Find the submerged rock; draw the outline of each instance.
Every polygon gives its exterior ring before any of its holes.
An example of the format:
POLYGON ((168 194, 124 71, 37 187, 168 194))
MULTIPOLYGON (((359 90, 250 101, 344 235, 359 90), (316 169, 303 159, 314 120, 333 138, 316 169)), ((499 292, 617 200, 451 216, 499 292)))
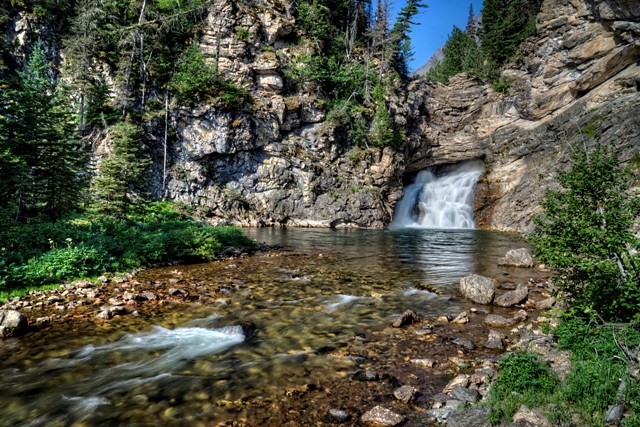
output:
POLYGON ((346 411, 337 409, 330 409, 328 412, 326 417, 329 422, 339 423, 346 422, 350 417, 350 416, 346 411))
POLYGON ((25 333, 28 327, 28 321, 26 316, 18 311, 14 310, 0 310, 0 336, 5 337, 11 337, 18 336, 25 333))
POLYGON ((489 304, 492 302, 495 295, 495 286, 492 279, 483 276, 472 274, 465 277, 460 280, 460 291, 464 297, 474 302, 481 304, 489 304))
POLYGON ((534 266, 534 262, 529 252, 526 248, 521 248, 517 249, 509 250, 506 254, 504 258, 500 258, 497 265, 506 266, 519 267, 530 268, 534 266))
POLYGON ((361 418, 361 422, 385 426, 395 426, 401 424, 405 420, 403 416, 389 410, 380 406, 377 406, 372 409, 364 414, 361 418))
POLYGON ((421 318, 417 313, 412 310, 406 310, 393 322, 392 326, 397 328, 405 326, 410 324, 420 322, 421 318))
POLYGON ((352 379, 358 381, 377 381, 379 378, 378 374, 375 371, 371 370, 361 370, 357 371, 353 374, 352 379))
POLYGON ((503 316, 494 314, 489 314, 485 319, 485 324, 486 324, 492 327, 503 328, 512 326, 516 324, 516 320, 512 318, 507 318, 503 316))

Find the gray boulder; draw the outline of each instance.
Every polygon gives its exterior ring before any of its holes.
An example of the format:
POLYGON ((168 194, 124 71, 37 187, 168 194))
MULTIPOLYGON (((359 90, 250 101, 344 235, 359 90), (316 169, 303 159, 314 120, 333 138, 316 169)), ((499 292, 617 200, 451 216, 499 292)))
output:
POLYGON ((522 302, 527 299, 529 291, 528 285, 520 284, 515 290, 507 292, 495 298, 494 305, 505 307, 511 307, 522 302))
POLYGON ((486 348, 492 349, 496 349, 500 350, 504 349, 503 335, 499 332, 494 330, 490 330, 489 335, 487 339, 484 344, 486 348))
POLYGON ((492 279, 483 276, 472 274, 465 277, 460 280, 460 291, 464 297, 476 303, 483 304, 489 304, 492 302, 495 295, 495 286, 492 279))
POLYGON ((498 260, 498 265, 504 266, 521 267, 530 268, 534 266, 534 262, 529 252, 526 248, 520 248, 518 249, 509 250, 506 254, 505 257, 498 260))
POLYGON ((9 337, 18 336, 26 332, 28 325, 27 316, 15 310, 0 310, 0 337, 9 337))

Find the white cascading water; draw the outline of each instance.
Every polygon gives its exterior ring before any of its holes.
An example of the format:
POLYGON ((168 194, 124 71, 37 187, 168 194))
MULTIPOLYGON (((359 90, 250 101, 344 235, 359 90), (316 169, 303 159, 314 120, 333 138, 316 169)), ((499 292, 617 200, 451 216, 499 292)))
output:
POLYGON ((438 177, 431 171, 426 169, 419 172, 413 183, 405 188, 403 199, 398 203, 391 228, 426 228, 449 229, 463 229, 476 228, 473 216, 473 202, 475 187, 478 180, 483 171, 483 163, 479 161, 469 161, 461 164, 438 177))

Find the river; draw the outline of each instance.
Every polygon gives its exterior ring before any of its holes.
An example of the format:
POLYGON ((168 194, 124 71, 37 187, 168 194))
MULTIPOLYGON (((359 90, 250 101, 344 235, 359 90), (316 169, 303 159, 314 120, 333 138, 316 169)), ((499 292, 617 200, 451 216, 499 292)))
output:
POLYGON ((89 324, 30 334, 19 340, 8 340, 0 346, 0 405, 3 409, 0 425, 196 425, 233 419, 232 402, 266 399, 288 387, 342 378, 354 369, 350 358, 330 356, 331 351, 356 338, 387 327, 398 314, 409 308, 426 315, 455 314, 471 306, 457 296, 458 279, 473 272, 515 283, 527 281, 532 270, 505 269, 497 266, 497 260, 509 250, 526 244, 516 235, 475 230, 419 230, 247 229, 246 233, 255 240, 281 246, 281 250, 226 261, 146 270, 138 275, 137 280, 189 280, 201 291, 208 289, 221 295, 213 304, 192 303, 169 307, 155 315, 97 325, 89 324), (248 336, 240 323, 256 325, 256 335, 248 336))

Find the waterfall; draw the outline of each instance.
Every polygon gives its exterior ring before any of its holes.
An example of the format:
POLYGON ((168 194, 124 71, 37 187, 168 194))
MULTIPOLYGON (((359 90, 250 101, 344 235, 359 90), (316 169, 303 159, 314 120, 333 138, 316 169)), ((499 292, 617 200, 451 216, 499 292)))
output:
POLYGON ((431 170, 426 169, 419 172, 413 183, 405 188, 403 199, 398 203, 391 228, 428 228, 451 229, 466 229, 475 227, 473 216, 473 202, 475 186, 484 169, 481 161, 469 161, 457 165, 437 177, 431 170))

